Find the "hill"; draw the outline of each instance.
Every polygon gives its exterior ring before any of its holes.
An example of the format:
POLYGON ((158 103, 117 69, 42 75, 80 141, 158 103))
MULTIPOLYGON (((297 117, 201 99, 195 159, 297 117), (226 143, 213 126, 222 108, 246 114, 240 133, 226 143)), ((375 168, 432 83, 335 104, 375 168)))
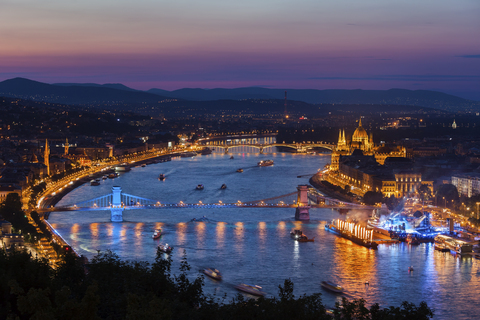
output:
MULTIPOLYGON (((296 89, 288 89, 287 92, 289 100, 303 101, 311 104, 318 104, 322 103, 333 104, 366 104, 389 105, 412 105, 425 107, 454 112, 463 112, 476 111, 480 110, 480 102, 473 101, 436 91, 395 89, 385 90, 334 90, 296 89)), ((249 99, 283 99, 286 91, 282 89, 273 89, 254 87, 249 88, 227 89, 181 89, 173 91, 167 91, 159 89, 150 89, 148 92, 179 99, 203 101, 212 100, 230 99, 234 100, 249 99)))
POLYGON ((70 85, 53 85, 22 78, 15 78, 0 82, 0 96, 20 98, 30 100, 51 102, 53 103, 85 105, 111 105, 121 103, 155 103, 168 98, 150 93, 139 91, 132 91, 104 86, 70 85))

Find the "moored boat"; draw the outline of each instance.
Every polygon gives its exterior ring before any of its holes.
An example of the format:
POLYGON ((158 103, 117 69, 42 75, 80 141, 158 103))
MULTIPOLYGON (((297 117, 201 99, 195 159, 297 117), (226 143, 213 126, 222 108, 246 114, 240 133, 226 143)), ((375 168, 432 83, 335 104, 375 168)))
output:
POLYGON ((104 180, 106 180, 108 178, 105 174, 102 178, 104 180))
POLYGON ((96 180, 91 180, 90 183, 91 186, 96 186, 100 185, 100 179, 94 179, 96 180))
POLYGON ((269 166, 273 166, 274 162, 273 160, 261 160, 261 161, 257 163, 257 165, 262 167, 269 166))
POLYGON ((213 279, 218 280, 222 280, 222 275, 217 269, 213 268, 207 268, 203 270, 203 273, 213 279))
POLYGON ((197 184, 196 190, 203 190, 204 188, 203 184, 199 184, 198 186, 197 184))
POLYGON ((172 247, 167 244, 159 244, 158 246, 159 250, 165 253, 171 253, 173 249, 173 247, 172 247))
POLYGON ((235 286, 235 289, 252 295, 259 296, 265 296, 266 294, 263 290, 262 292, 262 287, 258 286, 259 285, 240 284, 235 286))
MULTIPOLYGON (((339 228, 332 222, 332 224, 326 224, 325 227, 326 230, 336 234, 353 242, 368 248, 377 249, 378 245, 372 238, 373 234, 373 230, 368 230, 364 228, 361 230, 364 235, 363 238, 358 237, 353 233, 347 230, 343 230, 339 228)), ((358 231, 358 226, 353 225, 355 226, 351 229, 354 231, 358 231)), ((346 222, 342 220, 345 225, 346 222)))
POLYGON ((108 176, 108 178, 113 179, 119 176, 118 175, 117 173, 110 173, 108 176))
POLYGON ((234 156, 231 156, 230 158, 231 160, 234 159, 234 156))
POLYGON ((345 290, 341 286, 333 283, 329 281, 322 281, 321 284, 322 287, 333 292, 337 293, 341 293, 345 290))
POLYGON ((160 238, 162 234, 162 230, 161 229, 157 229, 152 236, 153 240, 154 238, 155 240, 160 238))

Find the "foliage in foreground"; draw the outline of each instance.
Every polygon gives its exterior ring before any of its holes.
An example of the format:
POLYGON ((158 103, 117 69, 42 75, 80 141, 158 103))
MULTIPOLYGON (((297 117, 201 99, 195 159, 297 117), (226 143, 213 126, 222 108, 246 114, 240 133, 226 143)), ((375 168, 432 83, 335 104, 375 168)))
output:
POLYGON ((321 300, 320 294, 304 295, 296 299, 293 294, 293 283, 289 280, 285 280, 284 286, 279 286, 279 298, 246 299, 240 294, 228 303, 214 296, 206 296, 203 292, 203 276, 199 276, 192 281, 188 273, 190 269, 185 256, 181 264, 179 275, 171 275, 171 260, 158 250, 155 262, 151 265, 145 262, 126 262, 121 260, 112 252, 100 253, 85 267, 74 255, 67 255, 62 266, 55 270, 51 269, 46 260, 34 260, 26 253, 15 253, 7 255, 0 251, 0 319, 175 319, 276 319, 415 319, 430 319, 434 314, 423 301, 419 306, 405 302, 399 307, 381 308, 376 304, 368 308, 363 299, 350 302, 345 299, 332 310, 327 311, 321 300))

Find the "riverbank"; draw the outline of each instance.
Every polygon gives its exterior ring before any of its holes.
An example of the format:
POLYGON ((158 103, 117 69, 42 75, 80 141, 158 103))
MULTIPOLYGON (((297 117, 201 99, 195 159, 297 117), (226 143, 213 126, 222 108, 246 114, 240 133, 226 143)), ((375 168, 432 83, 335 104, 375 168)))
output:
POLYGON ((355 199, 346 195, 340 193, 330 188, 321 181, 323 181, 320 175, 321 174, 316 174, 309 179, 309 183, 317 189, 322 193, 330 197, 343 201, 355 203, 356 201, 355 199))

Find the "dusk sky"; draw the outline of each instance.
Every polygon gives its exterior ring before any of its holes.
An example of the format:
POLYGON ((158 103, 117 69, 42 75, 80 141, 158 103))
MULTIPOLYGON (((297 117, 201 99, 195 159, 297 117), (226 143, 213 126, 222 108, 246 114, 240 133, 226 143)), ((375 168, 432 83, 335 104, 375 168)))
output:
POLYGON ((480 0, 299 0, 295 1, 277 0, 203 0, 178 0, 174 1, 148 0, 127 1, 123 0, 0 0, 0 81, 15 77, 23 77, 48 83, 67 82, 120 83, 138 89, 159 88, 169 90, 187 87, 205 88, 259 86, 274 88, 353 89, 385 89, 396 88, 437 90, 480 100, 480 0))

